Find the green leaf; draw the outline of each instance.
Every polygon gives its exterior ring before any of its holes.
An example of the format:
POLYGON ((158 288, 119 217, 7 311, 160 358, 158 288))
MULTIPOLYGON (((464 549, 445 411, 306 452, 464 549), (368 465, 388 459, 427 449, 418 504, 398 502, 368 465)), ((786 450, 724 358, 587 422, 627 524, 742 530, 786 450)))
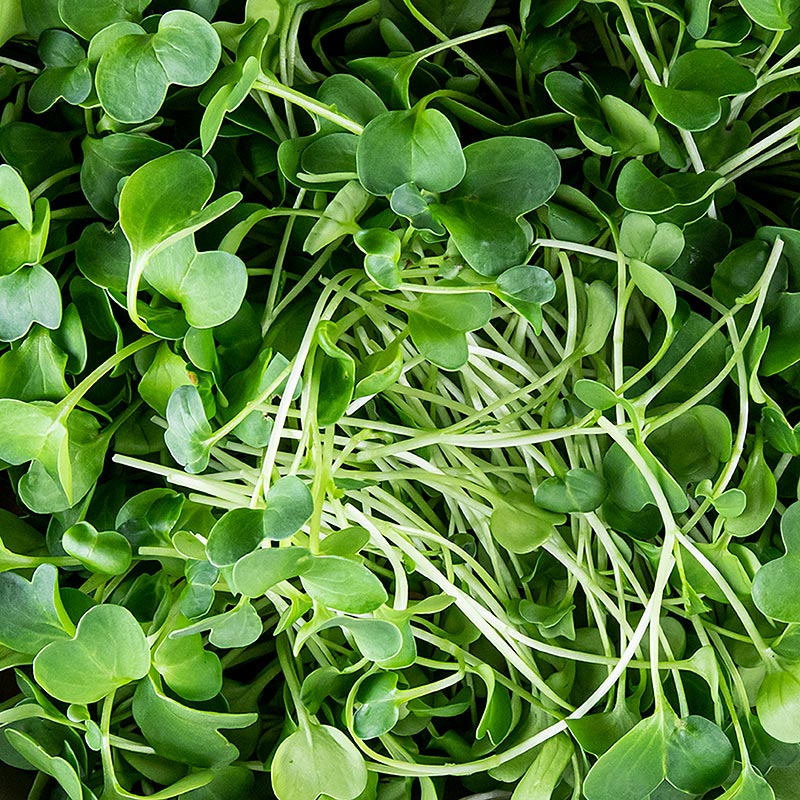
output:
POLYGON ((407 311, 411 336, 420 353, 433 363, 447 370, 455 370, 464 366, 468 359, 466 332, 480 328, 488 322, 492 312, 491 296, 485 292, 451 294, 422 294, 407 311))
POLYGON ((158 345, 152 361, 145 371, 139 383, 138 390, 141 397, 162 417, 166 416, 166 411, 169 399, 173 392, 178 386, 191 384, 185 360, 174 353, 167 342, 163 342, 158 345))
POLYGON ((400 715, 400 707, 404 701, 397 691, 398 674, 393 672, 381 672, 367 676, 357 689, 356 696, 357 707, 353 719, 353 728, 358 737, 365 740, 386 734, 398 723, 400 715))
POLYGON ((257 548, 264 539, 263 511, 256 509, 236 508, 226 512, 213 527, 208 537, 207 552, 209 561, 216 566, 221 567, 233 565, 240 559, 257 548))
POLYGON ((675 721, 675 727, 668 737, 666 751, 666 778, 673 786, 687 793, 701 795, 713 788, 721 785, 730 775, 734 762, 734 750, 728 738, 718 726, 704 717, 697 715, 691 715, 675 721))
POLYGON ((431 210, 435 218, 445 225, 455 244, 471 267, 483 275, 494 276, 511 267, 525 262, 529 243, 517 219, 548 201, 556 191, 561 177, 560 164, 554 152, 542 141, 517 137, 497 137, 472 144, 465 148, 466 170, 463 181, 445 197, 445 203, 432 205, 431 210))
POLYGON ((78 105, 88 98, 92 89, 92 78, 86 53, 76 38, 66 31, 60 30, 46 30, 41 35, 39 41, 39 54, 46 68, 36 79, 30 89, 28 101, 31 108, 35 113, 40 114, 45 112, 61 99, 72 105, 78 105))
POLYGON ((212 429, 206 417, 201 397, 195 385, 182 385, 174 390, 167 405, 166 418, 169 426, 163 438, 170 452, 177 462, 185 467, 189 472, 196 473, 202 472, 207 466, 210 458, 210 440, 212 436, 212 429))
POLYGON ((343 612, 355 614, 362 614, 370 612, 382 605, 389 598, 380 580, 362 563, 338 556, 319 556, 314 558, 310 566, 300 574, 300 580, 305 590, 312 599, 325 606, 343 612))
POLYGON ((23 337, 35 322, 51 330, 58 328, 61 321, 62 309, 60 291, 56 280, 48 270, 38 264, 30 267, 24 267, 13 274, 0 277, 0 341, 15 341, 23 337))
POLYGON ((556 477, 547 478, 538 486, 535 492, 535 501, 538 506, 550 511, 563 514, 574 512, 586 512, 594 510, 602 504, 608 492, 608 488, 602 476, 590 470, 582 468, 574 468, 567 471, 563 479, 556 477))
POLYGON ((692 207, 703 208, 696 216, 701 217, 710 203, 712 191, 719 177, 716 173, 708 171, 698 174, 669 172, 661 178, 657 176, 638 160, 630 160, 625 163, 619 175, 616 191, 616 199, 622 207, 629 211, 652 215, 665 212, 678 207, 692 207))
POLYGON ((782 31, 791 30, 790 18, 800 5, 796 0, 739 0, 739 5, 754 22, 767 30, 782 31))
POLYGON ((0 397, 7 397, 25 401, 40 400, 57 401, 65 397, 69 390, 64 374, 68 356, 53 343, 51 336, 46 329, 36 326, 16 349, 6 351, 0 358, 0 397))
POLYGON ((59 417, 57 405, 26 403, 11 399, 0 399, 0 428, 6 432, 0 439, 0 459, 10 464, 19 465, 35 460, 40 462, 47 472, 56 481, 60 481, 69 496, 72 492, 68 445, 68 430, 59 417))
POLYGON ((795 589, 800 578, 800 544, 798 533, 800 529, 800 504, 794 503, 789 506, 781 519, 781 529, 786 550, 786 554, 763 565, 754 576, 752 588, 752 599, 757 608, 768 617, 785 622, 800 622, 800 603, 795 589))
POLYGON ((754 448, 749 457, 745 471, 738 488, 748 497, 744 512, 739 516, 725 520, 725 532, 737 537, 745 537, 761 529, 772 513, 777 499, 777 487, 774 475, 766 461, 763 451, 763 441, 757 440, 754 448))
POLYGON ((697 49, 685 53, 679 57, 671 69, 667 87, 657 85, 649 81, 645 81, 646 88, 659 114, 677 127, 690 131, 702 131, 710 127, 720 119, 722 112, 721 98, 750 92, 756 88, 756 79, 751 71, 739 63, 729 54, 718 49, 697 49))
POLYGON ((76 253, 76 262, 82 274, 96 286, 122 292, 126 289, 128 273, 131 261, 131 248, 121 228, 117 226, 110 232, 101 222, 94 222, 85 227, 78 241, 76 253))
POLYGON ((105 111, 113 118, 125 123, 145 122, 157 114, 165 99, 169 85, 198 86, 208 80, 216 68, 222 52, 218 35, 207 21, 197 14, 179 9, 170 11, 160 16, 156 33, 128 33, 116 39, 103 53, 97 66, 96 85, 98 96, 105 111))
POLYGON ((141 628, 131 612, 120 606, 108 604, 91 607, 80 620, 74 638, 66 641, 55 641, 45 647, 34 660, 34 675, 38 683, 51 695, 64 702, 84 704, 96 702, 114 690, 146 675, 150 667, 150 651, 141 628))
POLYGON ((15 651, 33 656, 52 641, 69 638, 70 634, 65 628, 65 616, 58 591, 58 575, 55 566, 43 563, 35 571, 29 582, 14 572, 8 571, 0 573, 0 603, 5 611, 0 617, 0 644, 15 651))
POLYGON ((601 756, 586 776, 583 789, 587 800, 641 800, 649 795, 665 778, 665 758, 667 739, 663 714, 658 713, 641 721, 601 756))
POLYGON ((37 265, 43 258, 50 230, 50 209, 48 200, 44 198, 37 198, 33 208, 33 225, 29 232, 20 224, 13 224, 0 229, 0 275, 9 276, 26 266, 37 265))
POLYGON ((92 572, 110 575, 120 575, 126 573, 130 567, 132 558, 131 545, 125 537, 115 531, 98 532, 90 523, 83 521, 72 525, 62 536, 62 546, 66 552, 77 559, 92 572))
POLYGON ((633 282, 643 295, 652 301, 660 308, 667 320, 670 324, 677 309, 677 299, 674 287, 665 275, 644 262, 634 259, 629 262, 629 269, 633 282))
POLYGON ((134 19, 138 20, 146 7, 150 4, 151 0, 58 0, 58 8, 60 17, 67 26, 81 37, 88 40, 101 30, 116 22, 134 19))
POLYGON ((679 258, 684 247, 684 237, 679 227, 671 223, 657 223, 647 216, 639 214, 626 214, 620 229, 620 249, 628 257, 645 263, 657 270, 662 271, 666 270, 679 258))
POLYGON ((14 218, 26 231, 31 232, 33 223, 32 207, 28 189, 18 171, 7 164, 1 164, 0 169, 0 207, 9 212, 14 218))
POLYGON ((62 757, 50 755, 42 746, 31 737, 20 731, 7 728, 4 732, 10 745, 29 762, 33 767, 46 775, 53 776, 70 800, 85 800, 84 788, 76 769, 70 761, 62 757))
POLYGON ((493 504, 493 512, 490 519, 490 528, 493 538, 512 553, 522 554, 532 552, 543 544, 553 534, 556 525, 564 524, 566 517, 560 513, 555 513, 539 507, 529 497, 522 495, 507 495, 503 498, 498 498, 493 504))
POLYGON ((314 502, 311 494, 305 482, 295 475, 288 475, 276 480, 267 493, 266 498, 267 506, 263 513, 263 529, 265 538, 273 540, 282 540, 290 537, 295 533, 310 519, 314 509, 314 502))
POLYGON ((608 387, 596 381, 588 379, 580 379, 574 384, 573 389, 575 396, 588 407, 596 410, 605 411, 614 407, 620 402, 620 398, 608 387))
POLYGON ((233 588, 242 595, 253 598, 262 596, 271 588, 278 583, 298 576, 308 569, 312 563, 308 549, 301 547, 292 546, 290 547, 272 547, 259 549, 239 559, 234 566, 232 574, 233 588))
POLYGON ((337 330, 336 324, 330 321, 324 321, 317 326, 317 341, 320 347, 316 354, 314 380, 317 385, 317 422, 321 427, 336 423, 345 412, 352 399, 355 383, 355 361, 348 353, 336 344, 337 330))
POLYGON ((319 220, 314 224, 303 245, 304 249, 312 255, 345 235, 357 233, 360 229, 357 221, 368 207, 372 199, 358 181, 350 181, 340 189, 328 204, 319 220))
POLYGON ((396 290, 401 283, 400 271, 398 265, 401 253, 401 240, 394 232, 381 228, 368 228, 360 231, 354 235, 354 242, 365 255, 364 265, 368 276, 380 287, 389 290, 396 290))
POLYGON ((257 715, 252 713, 218 713, 187 707, 164 695, 149 678, 139 684, 134 695, 132 709, 133 715, 145 738, 160 755, 171 760, 199 767, 219 768, 235 761, 239 755, 238 749, 223 736, 219 729, 240 729, 248 727, 257 721, 257 715))
POLYGON ((373 619, 356 619, 341 616, 327 621, 315 628, 315 632, 334 627, 339 627, 350 633, 363 656, 371 661, 382 662, 389 660, 399 653, 403 645, 403 639, 400 629, 393 623, 385 620, 373 619))
POLYGON ((562 734, 547 740, 511 795, 511 800, 549 800, 551 797, 574 753, 574 747, 567 737, 562 734))
POLYGON ((368 123, 359 138, 356 153, 357 170, 360 182, 367 191, 375 195, 390 195, 397 187, 410 182, 422 189, 434 192, 442 192, 454 188, 464 176, 466 164, 456 132, 447 118, 438 110, 418 106, 408 111, 385 111, 368 123))
POLYGON ((765 676, 757 694, 756 705, 759 721, 768 734, 781 742, 796 743, 800 742, 800 665, 780 660, 776 660, 769 665, 765 676))
POLYGON ((681 485, 714 479, 722 466, 730 456, 732 448, 732 431, 729 419, 720 409, 709 405, 698 405, 653 431, 647 438, 647 445, 668 471, 681 485))
POLYGON ((142 274, 149 284, 168 299, 181 305, 187 321, 191 326, 201 329, 216 327, 232 319, 241 306, 247 287, 247 273, 244 263, 236 256, 223 251, 197 252, 191 237, 185 237, 149 258, 142 274))
POLYGON ((101 138, 85 137, 82 144, 84 156, 80 174, 81 188, 92 207, 103 217, 110 220, 116 219, 118 212, 116 202, 119 190, 119 182, 124 178, 146 163, 170 152, 169 146, 144 134, 113 133, 101 138))
POLYGON ((273 758, 271 772, 272 788, 278 800, 315 800, 323 794, 334 800, 356 800, 367 785, 367 771, 362 756, 347 736, 336 728, 302 717, 300 728, 283 740, 278 747, 273 758))

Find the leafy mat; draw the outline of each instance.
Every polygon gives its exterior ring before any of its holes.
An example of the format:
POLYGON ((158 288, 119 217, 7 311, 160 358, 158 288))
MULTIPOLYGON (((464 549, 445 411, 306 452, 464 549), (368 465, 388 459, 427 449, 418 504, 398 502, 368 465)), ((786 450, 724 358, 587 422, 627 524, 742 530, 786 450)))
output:
POLYGON ((30 800, 250 800, 549 800, 794 800, 800 775, 800 230, 799 8, 797 0, 339 0, 4 0, 0 9, 0 449, 5 502, 0 515, 0 669, 14 671, 19 693, 0 706, 0 760, 36 773, 30 800))

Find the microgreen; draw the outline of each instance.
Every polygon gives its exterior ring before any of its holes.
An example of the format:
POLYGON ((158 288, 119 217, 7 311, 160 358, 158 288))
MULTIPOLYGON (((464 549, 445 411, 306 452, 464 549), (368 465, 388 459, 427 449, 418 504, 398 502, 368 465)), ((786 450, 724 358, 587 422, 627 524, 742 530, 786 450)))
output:
POLYGON ((788 800, 795 797, 800 753, 800 541, 798 377, 800 373, 800 213, 797 90, 800 19, 796 2, 607 0, 357 2, 353 0, 15 0, 0 6, 0 513, 0 669, 9 680, 0 709, 0 763, 31 778, 28 800, 267 800, 679 800, 788 800))

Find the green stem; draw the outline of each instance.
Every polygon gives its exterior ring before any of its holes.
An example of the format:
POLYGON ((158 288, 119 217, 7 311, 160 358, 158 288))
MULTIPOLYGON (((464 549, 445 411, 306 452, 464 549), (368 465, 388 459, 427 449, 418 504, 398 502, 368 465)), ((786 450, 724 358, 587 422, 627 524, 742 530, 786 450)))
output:
POLYGON ((354 134, 360 134, 365 130, 363 126, 351 119, 339 113, 335 108, 321 103, 283 84, 263 72, 254 85, 255 90, 279 97, 306 110, 309 114, 323 118, 354 134))
POLYGON ((65 419, 77 405, 87 392, 103 377, 130 356, 154 344, 159 341, 158 337, 149 334, 123 348, 101 364, 72 389, 68 395, 57 404, 59 408, 59 419, 65 419))

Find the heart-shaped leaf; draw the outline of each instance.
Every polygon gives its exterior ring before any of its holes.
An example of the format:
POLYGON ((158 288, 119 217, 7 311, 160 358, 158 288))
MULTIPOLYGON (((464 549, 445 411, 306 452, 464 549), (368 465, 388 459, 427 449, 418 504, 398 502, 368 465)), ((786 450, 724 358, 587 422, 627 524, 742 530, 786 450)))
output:
POLYGON ((407 111, 389 111, 381 114, 370 122, 359 137, 356 153, 357 170, 361 183, 368 192, 377 195, 389 195, 399 186, 411 182, 421 189, 436 192, 446 191, 456 186, 464 176, 466 163, 457 135, 451 123, 440 111, 419 106, 407 111))
POLYGON ((162 250, 148 260, 142 275, 150 285, 170 300, 181 305, 187 321, 192 327, 202 329, 216 327, 228 321, 235 315, 242 303, 247 286, 247 273, 244 263, 235 255, 222 251, 197 252, 190 236, 162 250))
POLYGON ((41 564, 35 571, 29 582, 14 572, 8 571, 0 573, 0 604, 4 610, 0 618, 0 643, 14 651, 28 655, 35 655, 44 647, 53 641, 70 638, 69 623, 62 606, 58 588, 57 568, 49 564, 41 564))
POLYGON ((403 701, 397 691, 398 675, 394 672, 382 672, 369 676, 361 683, 356 694, 357 707, 353 720, 354 732, 362 739, 369 739, 386 734, 398 723, 400 713, 399 708, 403 701))
POLYGON ((276 540, 286 539, 298 531, 310 518, 314 510, 314 502, 311 494, 305 482, 295 475, 288 475, 276 480, 267 493, 266 498, 267 507, 263 513, 263 529, 265 538, 276 540))
POLYGON ((364 263, 366 272, 375 283, 382 288, 390 290, 396 290, 401 280, 398 264, 401 253, 401 241, 395 233, 386 229, 378 228, 369 228, 358 232, 354 236, 354 242, 365 255, 364 263))
POLYGON ((131 545, 125 537, 115 531, 106 531, 98 532, 89 522, 83 521, 69 527, 62 537, 62 546, 68 554, 78 559, 85 567, 94 572, 110 575, 124 574, 130 568, 132 557, 131 545))
POLYGON ((66 31, 54 29, 44 31, 39 40, 39 54, 46 68, 36 79, 30 89, 29 102, 31 109, 38 114, 45 112, 61 99, 72 105, 77 105, 86 100, 92 89, 92 78, 86 53, 76 38, 66 31))
POLYGON ((447 195, 445 203, 431 206, 434 217, 444 224, 459 250, 473 269, 484 275, 497 275, 510 267, 524 263, 529 244, 527 236, 517 222, 518 217, 546 203, 558 188, 561 172, 559 161, 550 147, 538 140, 518 137, 496 137, 471 144, 464 149, 466 172, 460 184, 447 195))
POLYGON ((24 267, 13 274, 0 277, 0 341, 15 341, 23 337, 35 322, 52 331, 60 326, 62 310, 60 290, 54 276, 40 264, 29 267, 24 267))
POLYGON ((218 768, 231 763, 240 755, 238 749, 223 736, 219 729, 244 729, 257 721, 258 715, 250 713, 219 713, 187 707, 163 694, 150 678, 139 683, 134 696, 132 710, 134 718, 148 742, 163 757, 198 767, 218 768))
POLYGON ((255 598, 264 595, 268 590, 281 581, 297 577, 311 566, 311 558, 308 550, 302 547, 292 546, 290 547, 274 547, 259 549, 239 559, 234 566, 232 576, 235 591, 247 597, 255 598))
POLYGON ((354 800, 362 793, 367 784, 367 771, 362 756, 348 737, 338 729, 327 725, 321 725, 307 718, 301 718, 301 727, 281 742, 274 755, 271 771, 272 788, 278 800, 315 800, 323 794, 335 800, 354 800))
POLYGON ((160 17, 157 31, 150 35, 140 28, 140 33, 128 33, 116 39, 101 56, 97 67, 96 80, 97 92, 104 109, 113 118, 126 123, 139 123, 148 120, 158 112, 165 99, 169 85, 196 86, 205 82, 213 73, 220 59, 221 47, 218 35, 207 21, 197 14, 180 9, 167 12, 160 17))
POLYGON ((34 659, 34 674, 38 683, 54 697, 68 703, 86 704, 96 702, 120 687, 145 676, 150 668, 150 650, 140 626, 129 610, 121 606, 108 604, 91 607, 81 619, 73 640, 51 642, 34 659))
POLYGON ((116 219, 118 212, 116 202, 120 180, 148 162, 170 152, 169 146, 144 134, 113 133, 102 138, 86 137, 82 143, 84 157, 80 174, 81 188, 92 207, 102 216, 110 220, 116 219))
POLYGON ((436 365, 449 370, 459 369, 467 362, 468 352, 466 332, 480 328, 488 322, 492 312, 491 296, 485 292, 476 293, 422 294, 413 305, 407 308, 410 330, 413 341, 423 355, 436 365))
POLYGON ((65 25, 86 40, 91 39, 95 34, 115 22, 134 19, 137 21, 151 0, 58 0, 58 12, 65 25))
POLYGON ((226 512, 214 526, 209 535, 206 549, 209 561, 217 567, 230 566, 257 548, 264 539, 264 511, 257 509, 237 508, 226 512))
POLYGON ((310 566, 300 574, 300 579, 304 589, 314 600, 329 608, 348 613, 361 614, 370 612, 382 605, 389 598, 380 580, 361 562, 338 556, 320 556, 314 558, 310 566))
POLYGON ((659 86, 646 80, 646 87, 655 107, 661 116, 681 129, 692 131, 706 130, 719 120, 722 113, 721 98, 749 92, 756 88, 756 76, 732 56, 720 49, 695 49, 681 55, 671 68, 667 87, 659 86))
POLYGON ((556 477, 547 478, 536 488, 535 499, 537 505, 543 508, 556 513, 586 512, 596 509, 603 503, 608 492, 608 487, 602 476, 590 470, 582 468, 574 468, 567 471, 563 479, 556 477))
POLYGON ((216 696, 222 687, 222 666, 217 654, 205 650, 200 634, 173 639, 169 638, 164 639, 154 652, 153 665, 171 689, 181 697, 194 702, 208 700, 216 696))
POLYGON ((194 473, 202 472, 207 466, 210 456, 210 440, 212 436, 212 430, 205 413, 202 400, 196 386, 190 384, 180 386, 174 390, 168 403, 166 416, 169 427, 164 435, 164 439, 170 452, 177 462, 186 467, 187 471, 194 473))

